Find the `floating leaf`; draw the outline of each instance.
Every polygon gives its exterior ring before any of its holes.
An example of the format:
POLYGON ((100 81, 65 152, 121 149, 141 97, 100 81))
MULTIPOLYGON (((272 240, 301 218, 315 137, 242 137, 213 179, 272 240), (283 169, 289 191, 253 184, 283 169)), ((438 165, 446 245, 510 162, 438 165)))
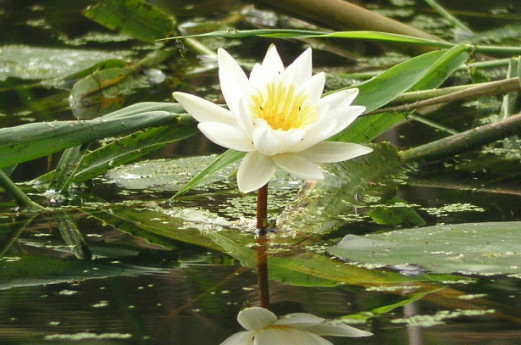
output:
POLYGON ((357 263, 363 265, 393 267, 400 270, 418 266, 432 272, 437 273, 494 274, 521 274, 521 254, 519 250, 521 246, 521 238, 519 234, 521 222, 487 222, 450 225, 443 225, 406 229, 377 234, 363 236, 347 235, 334 247, 328 249, 329 253, 357 263))
POLYGON ((112 30, 116 30, 140 40, 148 42, 153 42, 158 39, 174 35, 175 34, 176 23, 175 18, 149 3, 142 0, 102 0, 97 4, 88 8, 84 12, 85 16, 94 21, 112 30))
MULTIPOLYGON (((176 191, 197 175, 216 160, 216 156, 193 156, 195 157, 180 158, 172 160, 164 160, 166 159, 144 161, 121 167, 112 170, 105 176, 111 181, 126 189, 133 190, 151 189, 157 191, 176 191)), ((203 183, 206 184, 228 178, 231 172, 237 168, 231 167, 228 169, 220 170, 218 175, 207 176, 203 183)), ((196 185, 191 185, 192 189, 196 185)))
POLYGON ((0 79, 10 77, 33 80, 52 79, 70 76, 90 68, 94 65, 108 63, 110 65, 120 64, 123 57, 121 52, 111 52, 91 50, 43 48, 18 45, 0 46, 0 64, 2 67, 2 72, 0 79))
POLYGON ((235 162, 243 157, 246 153, 232 150, 228 150, 221 155, 210 164, 208 165, 183 186, 174 196, 174 198, 203 183, 224 168, 235 162))

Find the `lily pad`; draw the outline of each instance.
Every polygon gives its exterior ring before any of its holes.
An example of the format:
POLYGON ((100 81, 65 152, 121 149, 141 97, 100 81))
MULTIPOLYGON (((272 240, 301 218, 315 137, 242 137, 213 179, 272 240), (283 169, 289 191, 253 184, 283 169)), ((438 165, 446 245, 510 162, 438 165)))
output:
POLYGON ((455 273, 489 275, 504 274, 521 274, 521 261, 521 239, 520 234, 521 222, 486 222, 449 225, 441 225, 392 231, 390 232, 363 236, 347 235, 335 246, 328 249, 329 253, 364 266, 379 267, 388 267, 400 269, 404 267, 421 267, 433 273, 455 273))
MULTIPOLYGON (((209 164, 216 158, 214 154, 209 156, 199 156, 175 159, 176 160, 163 160, 165 159, 144 161, 111 170, 106 176, 111 181, 126 189, 135 190, 149 189, 162 192, 171 191, 176 191, 180 188, 192 177, 209 164)), ((212 178, 204 182, 207 184, 228 179, 230 174, 237 169, 237 165, 231 165, 220 171, 212 178)))
POLYGON ((115 51, 111 52, 90 50, 45 48, 24 46, 20 45, 8 45, 0 47, 0 70, 3 72, 0 76, 0 80, 10 77, 32 80, 50 79, 64 77, 71 74, 79 72, 90 67, 95 64, 112 59, 122 59, 125 55, 121 52, 115 51))

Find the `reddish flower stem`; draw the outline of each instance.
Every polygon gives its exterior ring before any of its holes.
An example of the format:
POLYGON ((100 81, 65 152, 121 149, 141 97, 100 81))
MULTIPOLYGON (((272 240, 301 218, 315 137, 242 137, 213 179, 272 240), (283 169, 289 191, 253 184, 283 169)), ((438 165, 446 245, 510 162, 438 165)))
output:
POLYGON ((269 299, 268 272, 268 259, 267 250, 268 242, 266 237, 267 227, 267 203, 268 189, 266 184, 258 190, 257 197, 257 235, 256 242, 257 264, 257 276, 259 291, 260 306, 269 309, 270 302, 269 299))

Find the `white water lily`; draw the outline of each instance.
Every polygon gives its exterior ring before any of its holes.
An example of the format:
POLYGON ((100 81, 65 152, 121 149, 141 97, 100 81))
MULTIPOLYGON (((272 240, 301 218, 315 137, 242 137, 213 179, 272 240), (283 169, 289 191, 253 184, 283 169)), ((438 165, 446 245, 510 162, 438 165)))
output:
POLYGON ((350 89, 341 91, 322 97, 325 80, 324 72, 312 75, 312 50, 307 48, 292 64, 285 68, 275 46, 271 44, 262 63, 254 66, 248 78, 237 62, 223 49, 218 50, 219 79, 223 95, 229 110, 196 96, 180 92, 174 92, 173 96, 199 123, 198 127, 207 138, 217 144, 227 148, 247 153, 240 164, 237 176, 238 188, 245 193, 263 187, 273 176, 278 166, 296 177, 306 179, 323 179, 322 170, 314 163, 329 163, 347 160, 371 152, 370 148, 352 143, 329 142, 325 140, 343 130, 365 111, 365 107, 350 105, 358 94, 358 89, 350 89))
POLYGON ((238 315, 237 320, 246 330, 234 334, 226 339, 221 345, 331 345, 333 344, 319 335, 325 335, 343 337, 363 337, 372 335, 372 333, 354 328, 338 321, 329 321, 311 314, 305 313, 297 313, 289 314, 279 319, 270 311, 264 308, 256 307, 243 309, 238 315))

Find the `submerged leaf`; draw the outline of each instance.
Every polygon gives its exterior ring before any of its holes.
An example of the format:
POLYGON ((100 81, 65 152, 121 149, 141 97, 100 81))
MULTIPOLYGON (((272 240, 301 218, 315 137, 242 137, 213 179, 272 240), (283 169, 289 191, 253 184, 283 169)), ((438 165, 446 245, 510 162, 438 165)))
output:
POLYGON ((351 214, 357 216, 364 207, 375 204, 382 204, 394 197, 396 193, 396 187, 404 173, 404 169, 395 149, 391 144, 379 144, 372 147, 374 151, 370 154, 349 161, 324 165, 330 172, 323 181, 309 182, 304 186, 297 200, 284 210, 277 220, 278 227, 287 231, 322 233, 331 232, 347 222, 351 214))

